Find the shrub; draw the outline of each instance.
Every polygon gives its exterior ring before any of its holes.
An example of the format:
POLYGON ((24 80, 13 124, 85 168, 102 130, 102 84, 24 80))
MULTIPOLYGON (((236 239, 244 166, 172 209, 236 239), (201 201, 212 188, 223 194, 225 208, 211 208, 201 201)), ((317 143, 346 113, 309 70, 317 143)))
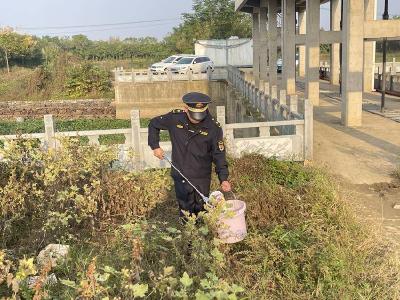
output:
POLYGON ((3 248, 21 246, 32 247, 31 239, 38 239, 44 242, 66 241, 74 239, 83 233, 91 233, 97 225, 105 219, 109 220, 126 219, 131 216, 144 215, 150 211, 157 203, 162 201, 168 191, 169 177, 165 175, 166 170, 151 171, 138 174, 132 174, 122 171, 112 172, 110 168, 117 154, 113 148, 101 149, 91 146, 85 146, 79 145, 79 140, 71 139, 62 141, 63 152, 43 152, 30 141, 17 141, 9 144, 8 148, 1 151, 4 159, 0 163, 0 231, 3 248), (147 184, 152 178, 152 185, 147 184))
POLYGON ((135 173, 109 169, 115 155, 112 150, 78 146, 73 140, 64 145, 64 151, 56 153, 43 153, 27 142, 16 141, 10 149, 4 150, 5 159, 0 164, 0 223, 5 251, 0 251, 0 295, 12 296, 12 283, 18 288, 18 295, 28 299, 53 298, 57 299, 118 297, 125 299, 145 297, 149 299, 236 299, 242 297, 252 299, 400 299, 400 267, 398 258, 389 245, 379 240, 374 232, 358 223, 347 206, 337 195, 332 179, 319 169, 292 162, 281 162, 258 155, 251 155, 231 160, 231 180, 239 198, 247 202, 248 237, 240 243, 231 245, 221 244, 215 233, 218 208, 200 216, 198 220, 190 216, 184 225, 178 224, 176 204, 169 194, 171 183, 166 170, 152 170, 135 173), (72 249, 67 261, 52 269, 35 265, 35 260, 31 258, 47 242, 69 241, 72 249), (51 271, 59 280, 54 286, 45 286, 44 280, 51 271), (28 286, 25 279, 34 274, 40 274, 38 283, 33 288, 28 286), (3 279, 8 278, 9 286, 3 279))
POLYGON ((104 69, 90 62, 86 62, 78 65, 75 65, 68 69, 67 73, 67 77, 65 85, 66 94, 70 97, 80 97, 92 95, 101 95, 107 93, 111 91, 111 82, 109 73, 104 69))

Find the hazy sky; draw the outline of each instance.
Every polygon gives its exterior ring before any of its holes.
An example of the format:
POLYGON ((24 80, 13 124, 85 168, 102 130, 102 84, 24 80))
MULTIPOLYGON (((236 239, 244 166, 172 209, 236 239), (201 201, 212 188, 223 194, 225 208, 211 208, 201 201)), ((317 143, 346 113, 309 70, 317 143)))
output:
POLYGON ((111 36, 118 36, 122 37, 133 36, 154 36, 158 38, 162 38, 175 26, 180 23, 180 19, 181 13, 190 11, 192 6, 192 0, 19 0, 5 1, 1 0, 2 3, 0 13, 0 26, 6 25, 19 28, 26 27, 51 27, 106 24, 166 19, 166 21, 122 25, 114 26, 116 29, 106 30, 102 27, 70 28, 58 28, 46 30, 42 29, 34 30, 23 30, 33 34, 58 33, 60 35, 68 35, 81 33, 85 34, 94 39, 107 39, 111 36))
MULTIPOLYGON (((175 26, 179 24, 182 13, 191 11, 192 0, 64 0, 13 0, 11 1, 3 1, 0 13, 0 26, 8 26, 17 27, 18 30, 33 34, 41 35, 45 34, 62 36, 82 33, 93 39, 107 39, 112 36, 124 38, 130 36, 140 37, 145 36, 153 36, 161 39, 175 26), (102 26, 46 29, 42 27, 64 27, 88 25, 113 24, 116 23, 131 23, 112 26, 102 26), (131 22, 143 22, 133 24, 131 22), (39 28, 37 29, 26 29, 28 28, 39 28)), ((321 26, 328 30, 329 27, 329 3, 321 6, 321 26)), ((389 12, 400 16, 400 0, 389 0, 389 12)), ((378 19, 382 14, 384 0, 378 0, 378 19)))

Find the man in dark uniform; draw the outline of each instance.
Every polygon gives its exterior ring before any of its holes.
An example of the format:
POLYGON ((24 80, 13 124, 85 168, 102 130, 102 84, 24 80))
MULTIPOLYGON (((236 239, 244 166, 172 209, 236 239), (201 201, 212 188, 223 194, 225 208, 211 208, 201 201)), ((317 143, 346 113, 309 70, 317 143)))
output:
MULTIPOLYGON (((227 192, 231 191, 231 186, 228 180, 228 166, 226 161, 225 148, 222 129, 219 123, 213 119, 208 110, 208 105, 211 101, 210 97, 204 94, 196 92, 192 92, 183 96, 182 100, 186 104, 183 110, 176 109, 171 112, 161 116, 156 117, 151 120, 149 125, 148 144, 154 152, 154 156, 160 159, 164 159, 164 152, 159 143, 160 139, 159 136, 160 130, 168 130, 170 135, 172 146, 172 162, 192 184, 202 193, 208 197, 210 190, 212 164, 213 162, 220 182, 222 191, 227 192)), ((174 180, 176 196, 180 211, 180 215, 183 216, 182 211, 187 211, 192 214, 196 214, 203 210, 204 203, 200 196, 179 174, 176 170, 172 168, 171 175, 174 180)))

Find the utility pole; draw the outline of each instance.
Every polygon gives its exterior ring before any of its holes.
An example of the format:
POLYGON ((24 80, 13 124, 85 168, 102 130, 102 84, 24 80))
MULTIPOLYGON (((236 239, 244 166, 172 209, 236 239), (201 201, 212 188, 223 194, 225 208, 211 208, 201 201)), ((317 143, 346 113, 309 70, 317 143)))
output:
MULTIPOLYGON (((387 44, 387 38, 385 37, 384 36, 382 45, 383 49, 383 59, 382 57, 383 63, 382 75, 381 88, 381 112, 383 112, 385 108, 386 85, 386 64, 387 44)), ((385 6, 383 16, 383 20, 387 20, 389 19, 388 8, 388 0, 385 0, 385 6)))

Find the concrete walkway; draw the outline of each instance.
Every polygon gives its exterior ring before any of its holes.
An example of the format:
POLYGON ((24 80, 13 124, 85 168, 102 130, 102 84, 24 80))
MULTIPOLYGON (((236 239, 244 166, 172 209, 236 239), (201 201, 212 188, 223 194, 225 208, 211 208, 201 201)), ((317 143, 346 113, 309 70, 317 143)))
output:
MULTIPOLYGON (((314 108, 314 163, 326 167, 338 181, 339 188, 342 195, 349 203, 359 217, 370 226, 376 227, 383 236, 392 241, 396 245, 400 245, 400 211, 393 208, 394 204, 400 203, 400 183, 391 175, 400 162, 400 123, 363 110, 363 126, 358 128, 347 128, 341 125, 340 114, 340 102, 334 95, 336 88, 321 82, 321 97, 320 106, 314 108)), ((376 93, 369 93, 364 96, 364 104, 370 105, 372 101, 379 104, 380 95, 376 93)), ((391 97, 387 104, 391 109, 400 107, 400 98, 391 97)))
POLYGON ((314 108, 314 157, 315 161, 325 164, 333 173, 340 175, 350 182, 356 184, 369 184, 385 182, 390 182, 394 179, 391 175, 400 161, 400 123, 391 120, 365 111, 363 111, 363 126, 358 128, 347 128, 341 125, 340 114, 340 101, 330 98, 321 94, 321 101, 320 106, 314 108))

